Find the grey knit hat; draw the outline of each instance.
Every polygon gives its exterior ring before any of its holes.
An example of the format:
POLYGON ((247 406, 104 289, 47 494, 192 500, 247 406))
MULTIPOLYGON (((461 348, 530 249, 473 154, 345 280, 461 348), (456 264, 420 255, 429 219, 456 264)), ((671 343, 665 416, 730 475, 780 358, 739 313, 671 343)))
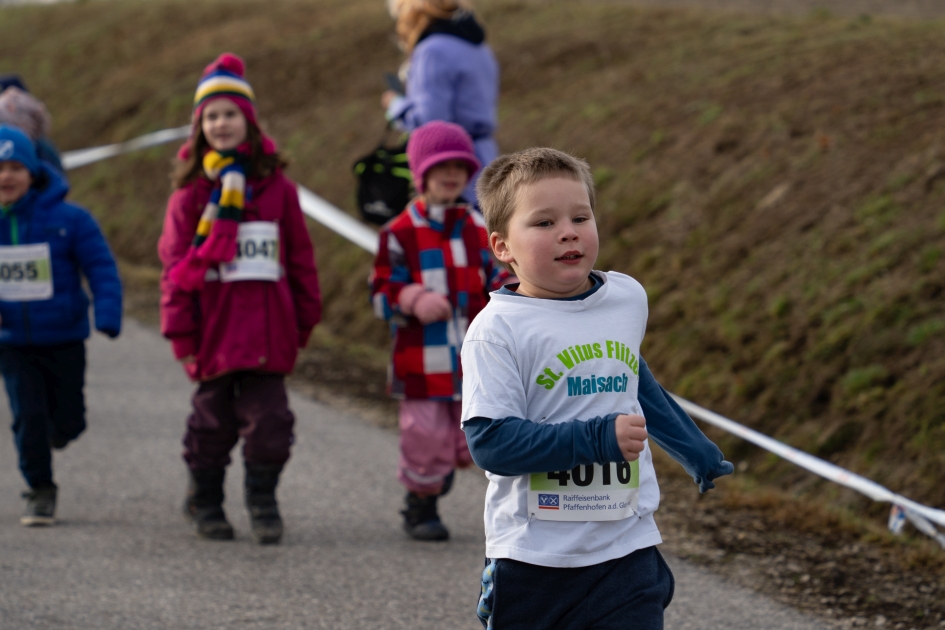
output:
POLYGON ((48 135, 51 124, 51 118, 44 104, 31 94, 16 87, 9 87, 0 94, 0 124, 10 125, 19 128, 33 141, 48 135))

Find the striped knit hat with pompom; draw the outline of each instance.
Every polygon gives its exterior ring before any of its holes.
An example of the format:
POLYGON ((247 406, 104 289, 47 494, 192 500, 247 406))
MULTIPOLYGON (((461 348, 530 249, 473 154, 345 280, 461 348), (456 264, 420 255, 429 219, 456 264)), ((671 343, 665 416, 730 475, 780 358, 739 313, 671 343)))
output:
POLYGON ((213 62, 206 67, 195 93, 193 118, 195 127, 199 125, 203 110, 208 103, 219 98, 227 98, 236 104, 244 114, 248 121, 258 128, 256 113, 254 102, 255 96, 252 87, 244 78, 245 70, 245 63, 240 57, 232 53, 223 53, 213 62))

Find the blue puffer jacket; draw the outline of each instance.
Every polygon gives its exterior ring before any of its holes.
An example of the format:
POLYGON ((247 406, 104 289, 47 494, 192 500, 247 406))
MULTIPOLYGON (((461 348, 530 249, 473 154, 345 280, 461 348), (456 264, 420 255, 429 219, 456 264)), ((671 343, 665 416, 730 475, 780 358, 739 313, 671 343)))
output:
POLYGON ((21 245, 49 242, 50 248, 54 295, 48 300, 21 302, 0 301, 0 346, 51 345, 86 339, 90 333, 88 309, 89 299, 82 287, 80 273, 86 277, 93 293, 96 329, 112 337, 120 333, 122 312, 122 290, 114 258, 94 218, 85 210, 64 200, 69 190, 65 179, 49 166, 43 163, 40 184, 5 212, 0 212, 0 246, 21 245))

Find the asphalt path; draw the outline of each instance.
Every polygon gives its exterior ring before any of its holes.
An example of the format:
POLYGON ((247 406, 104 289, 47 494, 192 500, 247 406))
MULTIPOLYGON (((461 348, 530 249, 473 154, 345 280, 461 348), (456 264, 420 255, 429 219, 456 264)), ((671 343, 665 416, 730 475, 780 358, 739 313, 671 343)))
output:
MULTIPOLYGON (((172 359, 165 340, 132 320, 118 342, 97 336, 90 341, 87 391, 89 431, 54 459, 59 488, 58 525, 50 528, 21 528, 22 485, 10 436, 0 440, 0 629, 139 629, 188 628, 477 629, 475 610, 484 547, 482 505, 486 482, 479 472, 460 473, 454 490, 442 503, 442 515, 453 536, 448 543, 418 543, 407 539, 399 525, 402 490, 394 478, 398 437, 353 416, 293 394, 292 405, 297 417, 297 442, 278 491, 287 532, 281 546, 260 547, 251 541, 241 497, 242 467, 237 453, 227 481, 227 512, 237 531, 236 541, 222 542, 198 540, 179 513, 187 476, 180 455, 180 439, 193 387, 172 359)), ((677 581, 675 600, 667 612, 667 629, 823 630, 820 623, 669 556, 677 581)), ((0 422, 9 426, 10 418, 6 397, 0 394, 0 422)))

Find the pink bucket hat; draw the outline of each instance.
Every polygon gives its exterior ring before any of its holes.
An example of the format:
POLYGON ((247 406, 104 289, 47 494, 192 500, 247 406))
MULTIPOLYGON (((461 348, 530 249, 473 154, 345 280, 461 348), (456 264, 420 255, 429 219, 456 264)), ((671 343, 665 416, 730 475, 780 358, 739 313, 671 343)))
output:
POLYGON ((417 192, 424 193, 424 177, 427 171, 438 163, 456 159, 464 161, 468 167, 470 179, 482 167, 474 152, 473 143, 470 137, 462 127, 456 124, 440 121, 432 121, 421 126, 411 133, 408 141, 407 150, 408 161, 417 192))

